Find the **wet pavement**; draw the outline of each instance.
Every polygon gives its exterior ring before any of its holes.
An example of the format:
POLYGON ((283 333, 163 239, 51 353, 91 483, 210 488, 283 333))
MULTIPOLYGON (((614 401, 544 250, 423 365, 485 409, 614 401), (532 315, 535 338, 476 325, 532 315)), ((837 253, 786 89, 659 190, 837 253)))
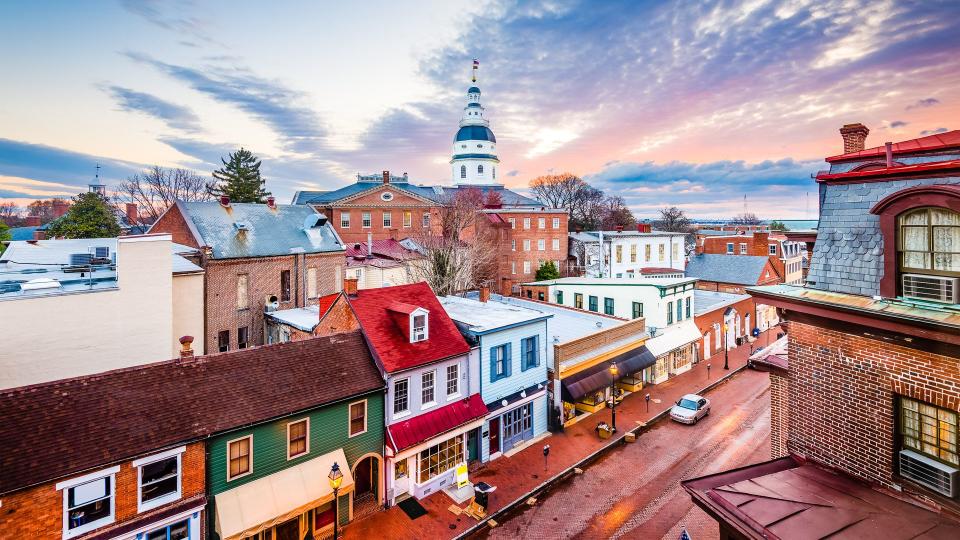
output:
POLYGON ((693 539, 719 539, 718 525, 691 502, 690 496, 678 485, 681 479, 699 476, 770 459, 769 424, 769 380, 767 374, 748 370, 710 392, 711 414, 692 427, 665 420, 631 443, 611 452, 587 468, 585 472, 557 486, 534 505, 512 514, 484 536, 495 538, 551 539, 556 538, 667 538, 672 540, 679 537, 681 526, 685 526, 693 539))

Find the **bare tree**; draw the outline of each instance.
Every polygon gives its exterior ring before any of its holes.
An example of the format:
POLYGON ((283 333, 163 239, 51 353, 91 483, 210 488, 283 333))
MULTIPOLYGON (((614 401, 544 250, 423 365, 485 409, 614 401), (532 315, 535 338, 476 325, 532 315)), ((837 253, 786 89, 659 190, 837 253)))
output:
POLYGON ((567 208, 571 213, 569 217, 573 217, 574 202, 580 191, 589 186, 586 182, 577 176, 570 173, 564 173, 557 175, 546 175, 535 178, 529 182, 529 186, 533 194, 542 202, 554 208, 567 208))
POLYGON ((758 225, 762 222, 754 213, 744 212, 734 217, 731 221, 732 224, 737 225, 758 225))
POLYGON ((120 201, 136 203, 141 216, 146 223, 153 223, 176 200, 189 201, 201 201, 210 200, 211 196, 206 189, 206 180, 191 170, 179 168, 168 168, 154 166, 130 177, 119 185, 117 191, 120 201))
POLYGON ((618 196, 611 196, 605 198, 602 204, 602 208, 600 217, 601 227, 604 230, 612 230, 618 227, 629 228, 635 227, 637 222, 632 212, 626 205, 622 197, 618 196))
POLYGON ((39 217, 42 225, 50 221, 54 218, 53 204, 54 200, 50 199, 48 200, 37 200, 30 203, 27 208, 28 215, 31 216, 39 217))
POLYGON ((21 213, 21 208, 12 202, 0 203, 0 221, 11 227, 19 227, 23 220, 21 213))
POLYGON ((658 230, 670 232, 678 232, 689 233, 693 230, 691 222, 682 209, 673 206, 660 209, 660 218, 654 222, 654 227, 658 230))

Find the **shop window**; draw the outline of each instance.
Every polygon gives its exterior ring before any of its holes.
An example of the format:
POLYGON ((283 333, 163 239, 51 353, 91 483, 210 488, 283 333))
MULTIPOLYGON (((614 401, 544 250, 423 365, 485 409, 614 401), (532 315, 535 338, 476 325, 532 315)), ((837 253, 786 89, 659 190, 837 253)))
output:
POLYGON ((190 520, 186 519, 181 521, 150 531, 145 536, 145 540, 186 540, 190 538, 190 520))
POLYGON ((464 462, 463 447, 463 436, 456 436, 441 443, 420 452, 419 457, 419 483, 423 483, 453 468, 459 463, 464 462))
POLYGON ((396 415, 408 412, 409 408, 409 377, 394 381, 393 408, 394 415, 396 415))
POLYGON ((522 371, 539 366, 539 336, 532 336, 521 340, 522 360, 522 371))
POLYGON ((248 347, 248 327, 244 326, 237 329, 238 349, 244 349, 248 347))
POLYGON ((304 455, 309 452, 309 417, 293 422, 287 424, 287 460, 304 455))
POLYGON ((587 308, 591 311, 596 312, 598 311, 598 297, 596 296, 592 296, 592 295, 588 297, 589 307, 587 308))
POLYGON ((103 526, 114 522, 114 486, 115 474, 120 468, 116 467, 102 473, 101 477, 83 477, 83 481, 72 483, 66 485, 58 484, 57 489, 63 489, 64 513, 64 523, 63 538, 69 538, 74 537, 103 526))
POLYGON ((250 474, 252 470, 252 444, 253 436, 251 435, 228 442, 227 454, 228 462, 227 480, 229 481, 250 474))
POLYGON ((350 420, 349 427, 349 436, 352 437, 365 433, 367 430, 367 400, 351 403, 349 409, 350 420))
POLYGON ((604 313, 607 315, 614 315, 614 299, 606 297, 604 299, 604 313))
POLYGON ((291 289, 290 270, 281 270, 280 276, 281 301, 285 302, 289 302, 291 299, 291 289))
POLYGON ((179 499, 181 494, 181 455, 186 448, 182 447, 172 451, 172 456, 167 453, 132 462, 138 471, 138 511, 142 512, 170 502, 179 499))
POLYGON ((229 330, 223 330, 218 332, 218 352, 225 352, 229 350, 230 342, 230 334, 229 330))

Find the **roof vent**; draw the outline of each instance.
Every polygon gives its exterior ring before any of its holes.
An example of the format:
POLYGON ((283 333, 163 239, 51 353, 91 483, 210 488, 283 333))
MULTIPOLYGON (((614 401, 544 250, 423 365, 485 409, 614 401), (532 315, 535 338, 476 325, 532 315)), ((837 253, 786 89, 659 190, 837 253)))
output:
POLYGON ((304 220, 303 226, 304 230, 308 230, 313 229, 319 227, 323 227, 327 222, 327 218, 324 214, 318 213, 311 213, 306 216, 304 220))
POLYGON ((250 230, 250 225, 246 222, 242 221, 238 221, 233 224, 235 228, 238 232, 244 232, 250 230))
POLYGON ((48 278, 36 278, 20 285, 21 290, 27 291, 28 290, 38 290, 60 288, 61 286, 60 282, 54 279, 48 278))

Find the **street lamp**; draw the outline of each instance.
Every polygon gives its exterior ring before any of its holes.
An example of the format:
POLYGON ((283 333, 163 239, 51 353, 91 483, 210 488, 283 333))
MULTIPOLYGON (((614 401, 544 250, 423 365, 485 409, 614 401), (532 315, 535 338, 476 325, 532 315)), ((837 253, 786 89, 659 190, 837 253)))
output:
POLYGON ((723 326, 724 348, 724 369, 729 371, 728 358, 728 325, 726 322, 723 326))
POLYGON ((611 376, 611 416, 612 414, 611 422, 612 432, 616 432, 616 419, 615 415, 616 399, 616 377, 618 373, 618 369, 615 363, 612 362, 609 369, 611 376))
POLYGON ((343 476, 338 464, 335 461, 328 476, 330 485, 334 493, 333 507, 334 515, 334 521, 333 538, 336 540, 338 536, 338 492, 342 482, 343 476))

